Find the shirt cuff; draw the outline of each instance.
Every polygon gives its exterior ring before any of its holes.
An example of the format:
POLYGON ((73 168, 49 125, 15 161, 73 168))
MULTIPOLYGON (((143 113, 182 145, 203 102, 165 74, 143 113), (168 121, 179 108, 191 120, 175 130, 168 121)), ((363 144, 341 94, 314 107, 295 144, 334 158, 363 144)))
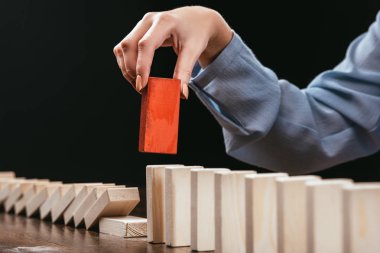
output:
POLYGON ((203 103, 210 111, 223 128, 233 133, 247 135, 257 134, 262 135, 267 133, 271 127, 278 113, 280 101, 280 89, 277 77, 274 72, 264 66, 257 60, 255 56, 238 35, 234 33, 232 40, 213 62, 204 69, 194 69, 192 78, 189 85, 194 91, 203 103))

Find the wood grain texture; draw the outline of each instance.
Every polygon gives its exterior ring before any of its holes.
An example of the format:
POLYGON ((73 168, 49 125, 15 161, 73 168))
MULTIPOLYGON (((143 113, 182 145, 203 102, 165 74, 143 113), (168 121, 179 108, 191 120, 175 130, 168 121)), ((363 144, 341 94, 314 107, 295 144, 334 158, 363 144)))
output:
POLYGON ((229 172, 221 172, 215 173, 215 252, 220 253, 244 253, 246 249, 245 240, 245 228, 246 224, 245 219, 245 176, 249 174, 254 174, 257 172, 251 171, 233 171, 229 172))
POLYGON ((306 207, 307 203, 306 198, 306 182, 320 180, 320 177, 316 176, 296 176, 292 177, 282 177, 276 179, 277 187, 277 222, 278 226, 277 230, 278 234, 278 253, 303 253, 307 252, 307 211, 306 207))
POLYGON ((146 194, 148 229, 147 241, 153 243, 165 243, 165 167, 172 166, 184 166, 177 164, 168 165, 162 164, 164 165, 148 165, 146 168, 146 194))
POLYGON ((191 172, 191 249, 195 251, 211 251, 215 249, 215 173, 218 172, 229 171, 229 169, 222 168, 218 169, 214 168, 215 169, 192 169, 191 172))
POLYGON ((176 167, 173 166, 165 168, 165 241, 166 245, 173 247, 177 247, 190 246, 191 242, 191 169, 202 169, 202 166, 180 166, 176 167))
POLYGON ((277 253, 278 249, 277 238, 277 196, 276 179, 289 176, 285 173, 266 173, 262 174, 247 175, 245 179, 245 211, 246 233, 246 251, 257 253, 261 252, 270 253, 277 253))
POLYGON ((351 184, 353 180, 347 179, 331 179, 327 180, 306 182, 307 190, 307 253, 324 253, 329 252, 340 253, 344 253, 343 248, 343 187, 351 184))
POLYGON ((358 183, 358 184, 347 186, 343 188, 344 200, 344 248, 343 252, 348 253, 378 253, 380 249, 380 183, 358 183))
POLYGON ((131 216, 121 216, 117 217, 104 217, 100 219, 99 224, 99 232, 113 235, 121 237, 131 238, 136 237, 143 237, 147 235, 147 219, 139 217, 131 216))
POLYGON ((177 153, 178 134, 180 99, 180 80, 174 79, 160 78, 150 77, 147 86, 142 92, 140 120, 139 147, 140 152, 175 154, 177 153))

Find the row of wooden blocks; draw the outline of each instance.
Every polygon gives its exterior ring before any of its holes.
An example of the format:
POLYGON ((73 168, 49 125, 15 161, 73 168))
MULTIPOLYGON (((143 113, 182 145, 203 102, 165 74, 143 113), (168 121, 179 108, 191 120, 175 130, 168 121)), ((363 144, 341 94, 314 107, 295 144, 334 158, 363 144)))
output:
POLYGON ((34 179, 16 178, 14 172, 0 172, 0 205, 3 205, 5 212, 13 212, 16 214, 24 214, 28 217, 37 216, 44 220, 50 218, 53 223, 63 220, 65 225, 72 225, 78 227, 84 224, 85 228, 90 229, 100 222, 99 231, 118 235, 118 231, 113 229, 115 223, 124 224, 124 229, 129 223, 138 227, 133 231, 127 230, 122 236, 144 236, 146 233, 146 219, 136 217, 128 216, 140 201, 138 188, 132 187, 127 188, 125 185, 116 185, 112 183, 84 183, 64 184, 61 182, 53 182, 46 179, 34 179))
POLYGON ((163 243, 172 247, 190 246, 194 251, 213 251, 220 253, 368 253, 380 252, 380 183, 355 183, 349 179, 322 179, 315 175, 299 176, 289 176, 285 173, 270 173, 258 174, 254 171, 231 171, 227 169, 207 169, 200 166, 166 165, 148 165, 146 169, 148 236, 148 241, 152 243, 163 243))

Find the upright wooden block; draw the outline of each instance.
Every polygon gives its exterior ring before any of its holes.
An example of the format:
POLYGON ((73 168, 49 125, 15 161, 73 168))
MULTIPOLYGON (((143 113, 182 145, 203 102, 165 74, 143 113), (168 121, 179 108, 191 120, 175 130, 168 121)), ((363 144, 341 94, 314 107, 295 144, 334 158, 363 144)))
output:
POLYGON ((81 205, 85 199, 96 186, 107 185, 116 185, 114 184, 108 184, 97 183, 93 184, 87 185, 81 189, 75 198, 72 202, 67 208, 64 212, 63 216, 65 225, 67 225, 74 220, 73 219, 74 214, 81 205))
POLYGON ((125 188, 125 186, 121 185, 115 185, 103 184, 105 185, 94 186, 87 196, 85 198, 77 209, 74 213, 73 218, 75 227, 79 227, 84 221, 84 218, 87 213, 97 200, 107 189, 112 188, 125 188))
POLYGON ((121 237, 131 238, 136 237, 145 237, 147 234, 147 219, 139 217, 131 216, 117 216, 115 217, 104 217, 99 220, 99 232, 113 235, 121 237))
POLYGON ((26 213, 27 217, 30 217, 36 213, 44 202, 51 196, 53 192, 57 191, 57 190, 61 184, 62 186, 62 182, 50 182, 49 184, 44 186, 40 191, 35 193, 26 204, 26 213))
POLYGON ((140 123, 139 146, 139 152, 145 152, 175 154, 177 153, 178 131, 179 119, 180 97, 180 80, 175 79, 159 78, 150 77, 148 81, 148 85, 142 92, 140 123))
POLYGON ((172 166, 182 166, 177 164, 172 165, 148 165, 146 168, 146 190, 147 218, 147 230, 148 228, 147 237, 147 241, 153 243, 165 243, 165 167, 172 166))
POLYGON ((344 187, 343 191, 344 197, 344 248, 343 252, 348 253, 378 253, 380 250, 380 215, 380 183, 357 183, 357 184, 344 187))
POLYGON ((215 248, 215 179, 215 172, 226 172, 230 170, 222 168, 220 169, 192 169, 191 172, 191 249, 195 251, 213 251, 215 248))
POLYGON ((85 225, 86 229, 89 229, 98 223, 98 222, 101 217, 124 216, 129 215, 132 210, 136 207, 140 200, 138 188, 134 187, 129 188, 109 188, 104 192, 102 194, 90 208, 86 214, 84 218, 85 225))
POLYGON ((246 246, 245 243, 245 228, 246 224, 245 219, 245 176, 251 174, 255 174, 255 171, 233 171, 229 172, 221 172, 215 173, 215 253, 245 253, 246 246))
POLYGON ((191 224, 190 220, 191 216, 191 169, 201 169, 201 166, 180 166, 176 167, 166 167, 165 171, 165 241, 166 245, 173 247, 191 246, 191 224))
POLYGON ((314 181, 306 183, 307 189, 307 232, 307 245, 308 253, 324 253, 328 252, 341 253, 345 253, 343 250, 343 200, 343 187, 351 184, 353 180, 347 179, 332 179, 330 180, 314 181))
POLYGON ((254 253, 262 252, 269 253, 277 253, 278 249, 277 240, 277 194, 276 179, 289 176, 285 173, 264 173, 266 174, 247 175, 245 179, 245 191, 246 207, 245 211, 246 223, 246 251, 254 253))
POLYGON ((307 224, 306 193, 306 182, 320 180, 320 177, 316 176, 296 176, 292 177, 283 177, 277 178, 277 219, 278 227, 277 225, 278 239, 278 253, 303 253, 307 252, 307 229, 306 222, 307 224))

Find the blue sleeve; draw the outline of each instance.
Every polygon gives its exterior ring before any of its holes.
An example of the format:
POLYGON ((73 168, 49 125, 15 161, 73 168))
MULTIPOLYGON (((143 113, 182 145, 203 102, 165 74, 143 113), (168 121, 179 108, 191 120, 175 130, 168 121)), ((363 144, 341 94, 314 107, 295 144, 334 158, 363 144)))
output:
POLYGON ((366 33, 352 42, 347 51, 345 59, 333 69, 322 73, 313 80, 305 89, 301 89, 285 80, 279 80, 274 72, 262 65, 237 34, 234 34, 232 41, 210 65, 194 74, 190 86, 223 128, 226 150, 228 154, 242 161, 261 167, 277 171, 285 171, 292 174, 304 174, 324 169, 345 162, 376 153, 380 148, 380 11, 377 18, 366 33))

